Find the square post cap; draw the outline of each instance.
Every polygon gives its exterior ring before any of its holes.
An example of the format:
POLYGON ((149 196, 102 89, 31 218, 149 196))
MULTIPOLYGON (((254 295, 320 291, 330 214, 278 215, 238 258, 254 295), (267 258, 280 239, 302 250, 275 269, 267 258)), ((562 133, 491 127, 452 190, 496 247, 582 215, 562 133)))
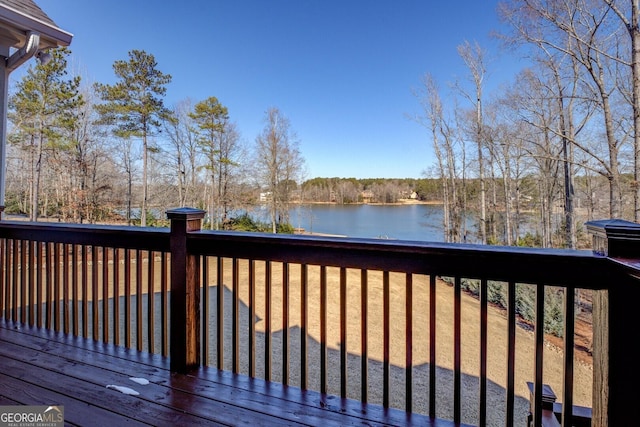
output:
POLYGON ((206 211, 200 209, 185 207, 167 210, 166 213, 168 220, 190 220, 201 219, 205 217, 206 211))
POLYGON ((585 223, 588 232, 592 234, 593 244, 593 252, 596 254, 611 257, 634 258, 640 258, 640 224, 620 219, 608 219, 606 220, 596 220, 585 223))

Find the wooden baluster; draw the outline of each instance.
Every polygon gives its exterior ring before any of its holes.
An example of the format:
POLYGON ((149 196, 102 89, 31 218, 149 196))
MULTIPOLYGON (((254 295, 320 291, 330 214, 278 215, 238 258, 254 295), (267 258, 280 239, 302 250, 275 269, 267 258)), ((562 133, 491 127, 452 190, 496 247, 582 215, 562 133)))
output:
POLYGON ((413 278, 412 274, 407 273, 406 277, 405 312, 405 368, 406 372, 405 379, 405 410, 408 412, 412 412, 413 408, 412 402, 413 398, 413 278))
POLYGON ((347 361, 347 284, 346 268, 342 267, 340 269, 340 367, 341 389, 341 397, 346 399, 347 395, 348 370, 347 361))
POLYGON ((289 354, 290 350, 289 337, 289 264, 285 262, 282 266, 282 384, 289 385, 289 354))
POLYGON ((390 280, 388 271, 384 271, 383 274, 383 408, 389 408, 390 380, 390 280))
POLYGON ((307 343, 308 327, 308 265, 304 263, 301 267, 300 285, 301 287, 301 327, 300 346, 301 352, 300 356, 301 378, 301 389, 306 390, 308 386, 308 347, 307 343))
POLYGON ((430 318, 429 323, 429 347, 430 345, 429 356, 430 360, 429 365, 429 416, 434 419, 436 415, 436 286, 437 284, 435 275, 431 274, 430 276, 429 297, 429 305, 430 303, 429 314, 430 318))

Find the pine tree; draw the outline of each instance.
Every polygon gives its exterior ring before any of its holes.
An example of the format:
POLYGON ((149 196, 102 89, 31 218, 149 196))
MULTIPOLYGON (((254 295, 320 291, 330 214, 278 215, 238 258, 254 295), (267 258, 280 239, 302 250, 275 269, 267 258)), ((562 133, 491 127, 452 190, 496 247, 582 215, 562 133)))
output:
POLYGON ((47 159, 47 152, 55 151, 61 144, 63 136, 74 127, 77 121, 76 110, 85 102, 79 93, 80 77, 67 78, 67 57, 71 52, 66 48, 51 49, 51 60, 47 63, 29 67, 26 74, 17 85, 16 93, 10 98, 10 118, 16 129, 16 133, 12 135, 11 142, 17 144, 28 153, 30 160, 30 220, 37 221, 39 210, 39 201, 41 178, 47 159))
POLYGON ((215 223, 215 229, 219 228, 217 223, 219 215, 215 214, 216 208, 219 207, 220 189, 216 189, 216 173, 219 172, 223 159, 221 158, 222 152, 221 148, 223 137, 229 117, 227 108, 220 103, 216 97, 211 97, 194 105, 194 111, 188 115, 195 121, 198 128, 197 132, 199 136, 197 141, 200 148, 206 157, 208 162, 206 167, 209 173, 211 182, 211 195, 212 205, 210 209, 210 228, 213 229, 215 223))
MULTIPOLYGON (((142 142, 143 170, 143 190, 141 212, 141 225, 146 227, 146 221, 148 194, 147 172, 148 168, 148 152, 155 150, 149 143, 149 138, 155 130, 159 130, 161 125, 161 119, 167 114, 162 99, 166 92, 166 86, 171 80, 171 75, 163 73, 157 69, 157 63, 153 55, 140 50, 131 50, 129 54, 129 61, 119 60, 112 65, 118 82, 113 85, 96 83, 95 88, 103 103, 96 106, 97 110, 101 117, 100 122, 112 126, 114 135, 123 138, 140 138, 142 142)), ((131 212, 126 212, 129 220, 131 212)))

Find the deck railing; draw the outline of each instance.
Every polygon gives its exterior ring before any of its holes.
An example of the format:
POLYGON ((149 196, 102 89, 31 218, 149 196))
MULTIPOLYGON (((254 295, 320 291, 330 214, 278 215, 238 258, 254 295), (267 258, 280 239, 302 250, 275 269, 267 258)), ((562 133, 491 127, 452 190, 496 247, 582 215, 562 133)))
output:
POLYGON ((517 404, 525 397, 526 381, 533 382, 532 417, 535 426, 542 423, 543 384, 553 382, 561 393, 563 425, 571 426, 574 389, 574 293, 580 289, 594 290, 593 346, 593 425, 621 425, 635 418, 632 404, 639 394, 634 388, 640 375, 633 358, 625 348, 625 330, 634 317, 632 310, 640 293, 633 257, 636 231, 633 226, 604 224, 599 238, 609 239, 606 256, 587 251, 549 250, 419 242, 291 236, 201 231, 200 225, 204 212, 188 209, 170 210, 171 230, 163 229, 32 223, 0 221, 0 313, 5 319, 170 356, 172 369, 183 372, 206 364, 239 373, 368 402, 380 398, 380 404, 481 425, 495 424, 494 412, 500 412, 505 425, 521 424, 525 419, 517 404), (557 379, 545 372, 545 289, 564 292, 564 359, 557 379), (536 291, 534 345, 530 352, 531 372, 527 378, 517 378, 517 347, 516 288, 529 285, 536 291), (505 350, 496 353, 488 319, 492 309, 487 296, 493 286, 504 286, 506 295, 505 350), (463 296, 462 283, 469 278, 479 281, 478 307, 473 309, 463 296), (463 342, 463 328, 470 328, 466 310, 476 310, 477 345, 463 342), (452 295, 451 318, 441 315, 443 293, 452 295), (452 365, 444 369, 438 366, 438 351, 451 352, 452 365), (467 355, 477 353, 477 374, 468 375, 467 355), (490 359, 504 358, 501 374, 488 369, 490 359), (451 413, 442 413, 439 408, 443 401, 451 401, 451 413), (444 320, 453 332, 451 337, 441 337, 444 320), (477 404, 467 409, 470 392, 477 404), (443 395, 443 380, 452 393, 443 395), (381 396, 371 397, 379 386, 381 396))

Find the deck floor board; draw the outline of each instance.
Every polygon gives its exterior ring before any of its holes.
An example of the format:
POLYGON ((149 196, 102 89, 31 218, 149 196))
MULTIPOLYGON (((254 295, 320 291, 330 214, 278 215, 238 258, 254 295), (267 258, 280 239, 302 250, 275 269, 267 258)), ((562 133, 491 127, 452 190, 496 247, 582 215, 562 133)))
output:
POLYGON ((453 423, 424 416, 326 395, 205 367, 186 375, 170 372, 168 359, 156 355, 63 334, 20 325, 0 319, 0 405, 63 405, 65 410, 65 422, 69 425, 113 426, 117 425, 194 426, 231 425, 390 426, 412 425, 450 427, 453 423), (124 386, 137 391, 140 395, 126 395, 106 385, 124 386), (130 377, 142 377, 151 381, 147 386, 130 381, 130 377))

